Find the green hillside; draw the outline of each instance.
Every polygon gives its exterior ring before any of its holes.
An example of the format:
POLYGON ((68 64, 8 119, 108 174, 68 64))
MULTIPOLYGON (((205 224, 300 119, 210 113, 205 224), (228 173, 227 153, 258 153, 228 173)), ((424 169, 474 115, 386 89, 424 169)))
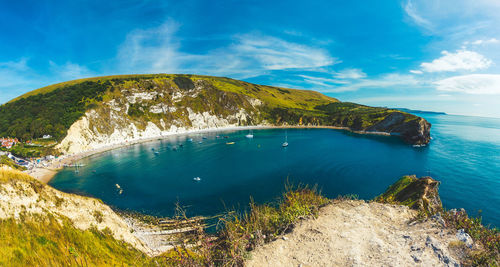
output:
POLYGON ((91 109, 102 113, 104 123, 99 123, 98 127, 104 127, 106 113, 105 104, 112 100, 124 101, 131 91, 149 93, 155 93, 155 97, 147 103, 130 103, 127 114, 122 115, 135 121, 138 128, 145 127, 148 121, 154 123, 180 121, 190 126, 187 109, 201 113, 206 112, 219 116, 228 116, 242 110, 246 110, 258 115, 249 118, 245 125, 254 125, 266 122, 275 125, 285 125, 338 126, 360 131, 367 130, 386 120, 391 120, 390 126, 372 130, 396 132, 402 135, 410 128, 418 126, 419 117, 395 110, 369 107, 352 103, 346 103, 314 91, 283 88, 253 84, 228 78, 194 75, 150 74, 152 75, 125 75, 100 77, 70 81, 41 88, 30 92, 0 106, 0 136, 16 137, 22 140, 37 138, 47 134, 60 141, 65 137, 70 126, 91 109), (163 104, 175 107, 176 111, 160 114, 149 112, 152 105, 163 104), (173 101, 177 92, 186 92, 186 96, 179 101, 173 101), (252 99, 260 101, 258 106, 251 103, 252 99), (187 93, 198 90, 196 94, 191 95, 187 93))

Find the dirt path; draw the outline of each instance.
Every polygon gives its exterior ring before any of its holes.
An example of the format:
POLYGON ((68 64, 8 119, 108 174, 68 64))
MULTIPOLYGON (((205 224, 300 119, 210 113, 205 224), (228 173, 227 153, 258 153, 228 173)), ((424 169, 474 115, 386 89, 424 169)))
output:
POLYGON ((430 220, 425 222, 408 224, 415 212, 404 206, 399 206, 375 203, 366 203, 362 201, 343 201, 324 207, 320 212, 320 216, 316 219, 311 219, 300 222, 292 232, 277 240, 256 249, 252 254, 252 258, 247 262, 247 266, 457 266, 458 258, 448 247, 451 242, 458 242, 454 232, 449 232, 436 222, 430 220))

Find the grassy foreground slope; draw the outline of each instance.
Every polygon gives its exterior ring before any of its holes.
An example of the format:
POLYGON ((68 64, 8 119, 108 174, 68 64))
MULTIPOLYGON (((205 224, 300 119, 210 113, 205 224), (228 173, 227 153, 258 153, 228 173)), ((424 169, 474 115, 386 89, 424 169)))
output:
POLYGON ((427 143, 430 124, 418 117, 404 112, 385 108, 377 108, 339 101, 314 91, 306 90, 298 90, 259 85, 222 77, 187 75, 153 74, 149 75, 130 75, 110 76, 76 80, 57 84, 38 89, 16 98, 0 107, 0 136, 9 136, 27 140, 49 134, 60 140, 65 137, 69 128, 89 110, 101 110, 103 118, 110 113, 105 109, 114 100, 113 104, 127 102, 126 112, 123 116, 135 121, 137 128, 144 128, 148 121, 156 124, 165 123, 170 126, 175 122, 182 122, 189 127, 191 123, 188 116, 188 108, 200 114, 206 112, 212 115, 224 117, 236 114, 241 109, 253 114, 246 121, 238 123, 245 125, 256 125, 264 122, 273 125, 286 125, 337 126, 359 131, 379 131, 398 134, 410 143, 427 143), (152 96, 147 102, 135 101, 132 93, 141 93, 152 96))

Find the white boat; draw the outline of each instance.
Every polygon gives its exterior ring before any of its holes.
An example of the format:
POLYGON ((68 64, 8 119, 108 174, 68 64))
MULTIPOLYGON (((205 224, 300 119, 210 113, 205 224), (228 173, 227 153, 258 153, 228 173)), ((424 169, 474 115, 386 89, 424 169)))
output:
POLYGON ((289 145, 287 141, 287 132, 284 133, 286 133, 285 140, 285 141, 282 145, 282 147, 287 147, 289 145))
POLYGON ((194 177, 193 180, 196 181, 201 181, 201 178, 199 177, 194 177))
POLYGON ((254 138, 253 131, 251 131, 246 135, 245 136, 245 137, 250 139, 254 138))

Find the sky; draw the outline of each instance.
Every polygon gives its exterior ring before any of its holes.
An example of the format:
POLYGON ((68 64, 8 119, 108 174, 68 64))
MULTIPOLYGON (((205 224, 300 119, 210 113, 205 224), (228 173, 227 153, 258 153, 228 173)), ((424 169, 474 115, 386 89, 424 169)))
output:
POLYGON ((232 0, 207 1, 198 0, 156 1, 152 0, 64 1, 49 0, 17 1, 0 0, 0 103, 4 103, 25 92, 58 82, 87 77, 120 74, 153 73, 184 73, 223 76, 261 84, 318 91, 341 100, 376 106, 401 107, 476 116, 500 117, 500 15, 500 0, 356 0, 348 1, 336 0, 288 1, 232 0))

